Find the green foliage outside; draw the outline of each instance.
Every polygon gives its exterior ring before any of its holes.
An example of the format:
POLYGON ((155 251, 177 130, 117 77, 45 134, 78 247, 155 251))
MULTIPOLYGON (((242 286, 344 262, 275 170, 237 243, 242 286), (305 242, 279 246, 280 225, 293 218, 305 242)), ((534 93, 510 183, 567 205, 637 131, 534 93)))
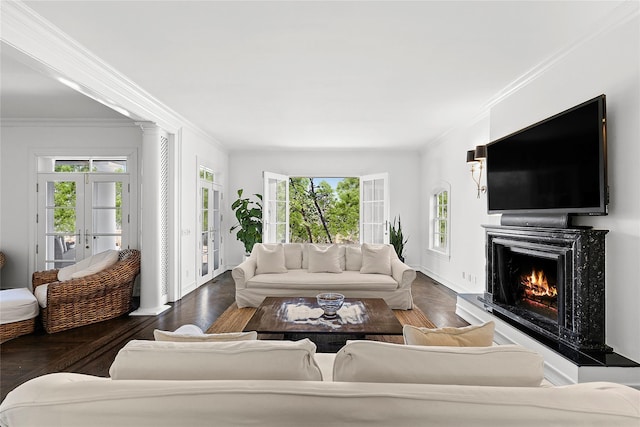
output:
MULTIPOLYGON (((72 181, 57 181, 53 183, 54 187, 54 196, 53 231, 56 233, 64 233, 72 235, 76 233, 76 184, 72 181)), ((122 182, 115 182, 116 187, 115 202, 117 230, 121 230, 122 220, 122 182)), ((83 173, 88 171, 88 167, 79 169, 77 165, 56 165, 55 172, 83 173)), ((122 172, 122 169, 115 172, 122 172)))
POLYGON ((290 232, 290 242, 331 243, 359 243, 359 178, 345 178, 338 182, 335 190, 325 180, 314 178, 300 177, 302 178, 290 178, 289 184, 290 202, 289 212, 290 232))

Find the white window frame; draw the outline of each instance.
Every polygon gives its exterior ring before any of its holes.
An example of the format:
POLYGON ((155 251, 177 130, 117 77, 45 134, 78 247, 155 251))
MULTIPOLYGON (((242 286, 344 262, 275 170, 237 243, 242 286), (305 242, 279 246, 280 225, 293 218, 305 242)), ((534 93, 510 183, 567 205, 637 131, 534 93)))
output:
POLYGON ((430 202, 429 229, 429 234, 428 236, 429 242, 428 249, 434 253, 448 257, 450 254, 451 238, 451 185, 443 181, 435 188, 432 191, 429 198, 430 202), (440 205, 440 195, 446 192, 447 196, 447 203, 441 206, 446 209, 439 209, 440 205), (444 237, 444 245, 435 245, 437 236, 444 237), (445 224, 445 233, 439 232, 439 225, 443 220, 445 224), (438 213, 443 211, 447 213, 444 217, 438 213))

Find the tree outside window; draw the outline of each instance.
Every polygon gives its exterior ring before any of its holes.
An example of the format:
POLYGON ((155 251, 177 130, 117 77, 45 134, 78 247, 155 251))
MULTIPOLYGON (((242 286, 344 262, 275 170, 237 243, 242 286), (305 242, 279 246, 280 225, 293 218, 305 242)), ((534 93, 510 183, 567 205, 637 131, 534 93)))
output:
POLYGON ((360 201, 359 188, 360 182, 358 177, 331 178, 290 177, 289 182, 289 190, 290 204, 289 208, 290 234, 290 242, 333 243, 359 243, 360 201))

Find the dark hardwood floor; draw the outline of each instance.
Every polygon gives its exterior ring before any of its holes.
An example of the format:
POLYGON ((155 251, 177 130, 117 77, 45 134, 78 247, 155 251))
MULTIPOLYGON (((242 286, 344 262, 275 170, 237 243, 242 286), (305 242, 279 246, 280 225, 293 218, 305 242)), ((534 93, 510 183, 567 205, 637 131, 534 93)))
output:
MULTIPOLYGON (((148 317, 137 317, 125 316, 96 324, 48 335, 43 330, 8 341, 0 345, 0 394, 3 401, 8 392, 29 379, 52 372, 74 372, 107 377, 109 368, 119 350, 131 339, 153 339, 153 329, 174 330, 183 324, 192 323, 206 330, 234 300, 235 290, 231 272, 227 271, 212 281, 200 287, 172 305, 171 309, 158 316, 148 317)), ((412 288, 415 303, 436 326, 464 326, 468 323, 455 314, 456 293, 419 272, 412 288)))

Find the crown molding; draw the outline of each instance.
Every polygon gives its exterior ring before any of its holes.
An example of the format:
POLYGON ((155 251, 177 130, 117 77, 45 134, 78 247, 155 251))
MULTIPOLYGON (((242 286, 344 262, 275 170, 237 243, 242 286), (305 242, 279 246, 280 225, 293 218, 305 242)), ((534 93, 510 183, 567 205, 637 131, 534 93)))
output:
POLYGON ((82 118, 2 118, 0 121, 0 127, 100 127, 104 128, 127 127, 138 127, 138 124, 128 119, 100 119, 90 118, 86 119, 82 118))
POLYGON ((83 88, 79 92, 95 98, 108 100, 113 105, 123 108, 132 113, 132 120, 151 121, 171 133, 176 133, 182 128, 186 127, 226 152, 227 150, 219 141, 168 107, 66 34, 20 1, 0 1, 0 14, 1 24, 0 40, 26 57, 30 66, 49 75, 55 79, 63 78, 73 82, 83 88))
POLYGON ((578 37, 571 43, 557 50, 507 85, 488 100, 475 115, 469 117, 457 125, 447 130, 424 146, 421 152, 425 154, 432 148, 438 146, 444 142, 446 137, 457 129, 470 126, 485 118, 490 117, 491 108, 525 87, 544 74, 568 55, 591 40, 604 35, 620 27, 640 15, 640 2, 632 0, 627 0, 622 3, 600 22, 597 29, 590 28, 587 32, 578 37))

